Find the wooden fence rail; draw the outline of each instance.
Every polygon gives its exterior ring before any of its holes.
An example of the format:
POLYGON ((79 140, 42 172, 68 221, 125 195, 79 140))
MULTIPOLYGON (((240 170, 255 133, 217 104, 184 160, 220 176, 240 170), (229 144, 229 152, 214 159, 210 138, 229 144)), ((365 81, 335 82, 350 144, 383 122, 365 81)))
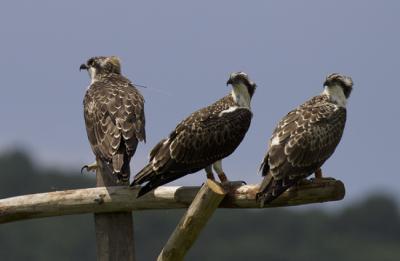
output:
MULTIPOLYGON (((34 194, 14 197, 4 199, 0 199, 0 223, 4 223, 28 219, 57 216, 66 215, 91 213, 123 212, 136 210, 159 209, 177 209, 186 208, 190 205, 198 191, 199 187, 166 186, 157 188, 156 190, 138 199, 136 197, 138 189, 132 189, 125 186, 117 186, 113 187, 101 187, 34 194)), ((317 182, 312 182, 298 186, 286 192, 265 207, 275 207, 290 206, 323 202, 340 200, 345 196, 345 191, 343 183, 337 180, 324 180, 317 182)), ((258 188, 257 185, 245 185, 236 188, 228 193, 219 206, 221 208, 260 208, 255 199, 255 194, 258 188)))

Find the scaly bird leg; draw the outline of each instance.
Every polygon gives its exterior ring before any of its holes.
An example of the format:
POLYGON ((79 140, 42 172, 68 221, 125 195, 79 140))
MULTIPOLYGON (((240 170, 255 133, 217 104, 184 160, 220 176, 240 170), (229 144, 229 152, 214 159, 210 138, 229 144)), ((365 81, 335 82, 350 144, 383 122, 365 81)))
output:
POLYGON ((323 177, 321 168, 319 168, 315 171, 314 175, 315 173, 315 178, 317 179, 321 179, 323 177))
POLYGON ((243 182, 245 181, 238 181, 230 182, 224 172, 222 168, 222 161, 220 160, 214 163, 213 164, 213 168, 217 174, 219 178, 224 189, 229 190, 247 183, 243 182))
POLYGON ((208 179, 215 180, 214 174, 212 170, 212 165, 210 165, 205 168, 206 174, 208 179))
POLYGON ((82 174, 85 169, 89 172, 90 171, 96 171, 98 167, 97 161, 94 161, 96 162, 86 165, 85 165, 81 168, 81 172, 82 174))
POLYGON ((222 184, 229 182, 222 168, 222 161, 220 160, 218 161, 217 161, 212 165, 220 180, 222 184))
POLYGON ((323 177, 323 176, 321 168, 319 168, 314 172, 315 178, 313 181, 314 182, 323 182, 327 180, 334 180, 334 178, 327 177, 323 177))

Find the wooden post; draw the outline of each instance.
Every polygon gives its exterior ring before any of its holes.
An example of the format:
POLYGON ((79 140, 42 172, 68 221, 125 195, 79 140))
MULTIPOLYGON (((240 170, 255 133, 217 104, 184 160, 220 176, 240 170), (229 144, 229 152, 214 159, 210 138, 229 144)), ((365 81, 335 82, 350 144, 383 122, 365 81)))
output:
POLYGON ((157 261, 178 261, 182 260, 199 235, 205 225, 227 193, 218 184, 211 180, 207 180, 207 182, 202 186, 185 214, 182 218, 158 257, 157 261))
MULTIPOLYGON (((97 260, 100 261, 111 261, 115 260, 122 261, 135 261, 135 256, 133 226, 132 212, 114 212, 110 213, 95 213, 94 216, 95 222, 96 238, 97 260)), ((96 187, 113 186, 117 186, 116 182, 112 178, 112 174, 110 169, 106 166, 100 165, 96 173, 96 187)))

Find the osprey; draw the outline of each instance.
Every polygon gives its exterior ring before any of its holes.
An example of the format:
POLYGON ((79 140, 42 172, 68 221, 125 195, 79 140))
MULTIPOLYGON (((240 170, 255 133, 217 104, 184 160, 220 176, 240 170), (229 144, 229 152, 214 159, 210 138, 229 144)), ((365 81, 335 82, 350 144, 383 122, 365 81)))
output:
POLYGON ((209 106, 201 109, 193 113, 179 124, 171 133, 168 138, 162 140, 151 150, 149 163, 135 176, 131 186, 147 183, 139 190, 138 197, 139 197, 161 185, 165 184, 188 174, 204 169, 207 174, 207 178, 214 179, 212 168, 217 174, 222 183, 227 184, 228 180, 223 171, 221 161, 235 151, 243 139, 250 125, 252 116, 250 104, 251 99, 255 91, 256 84, 249 79, 248 75, 242 72, 237 72, 230 75, 227 85, 232 84, 232 92, 226 96, 209 106))
POLYGON ((81 169, 94 170, 97 168, 99 161, 104 162, 109 166, 116 178, 116 182, 128 182, 130 174, 129 163, 136 150, 139 141, 145 141, 146 136, 145 131, 144 98, 130 81, 121 74, 121 67, 119 58, 114 56, 109 57, 94 57, 89 59, 86 64, 82 64, 80 68, 88 71, 91 79, 91 83, 85 95, 83 103, 84 107, 84 116, 88 138, 92 149, 96 157, 96 162, 90 165, 86 165, 81 169))
POLYGON ((345 125, 346 119, 346 103, 352 91, 353 82, 351 78, 335 73, 328 75, 324 84, 324 91, 290 112, 279 122, 273 133, 269 143, 269 149, 265 156, 260 168, 264 177, 257 195, 257 200, 263 205, 273 200, 301 180, 315 172, 316 181, 323 176, 320 168, 323 164, 334 152, 341 139, 345 125))

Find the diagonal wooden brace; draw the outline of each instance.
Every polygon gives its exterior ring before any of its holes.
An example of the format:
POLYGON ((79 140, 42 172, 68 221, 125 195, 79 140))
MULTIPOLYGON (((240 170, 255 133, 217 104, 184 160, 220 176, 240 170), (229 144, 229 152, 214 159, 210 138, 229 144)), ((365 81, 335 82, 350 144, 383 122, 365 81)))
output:
POLYGON ((206 224, 225 196, 226 193, 221 186, 214 181, 208 179, 199 191, 167 242, 158 257, 157 261, 178 261, 183 260, 186 254, 195 241, 206 224))

